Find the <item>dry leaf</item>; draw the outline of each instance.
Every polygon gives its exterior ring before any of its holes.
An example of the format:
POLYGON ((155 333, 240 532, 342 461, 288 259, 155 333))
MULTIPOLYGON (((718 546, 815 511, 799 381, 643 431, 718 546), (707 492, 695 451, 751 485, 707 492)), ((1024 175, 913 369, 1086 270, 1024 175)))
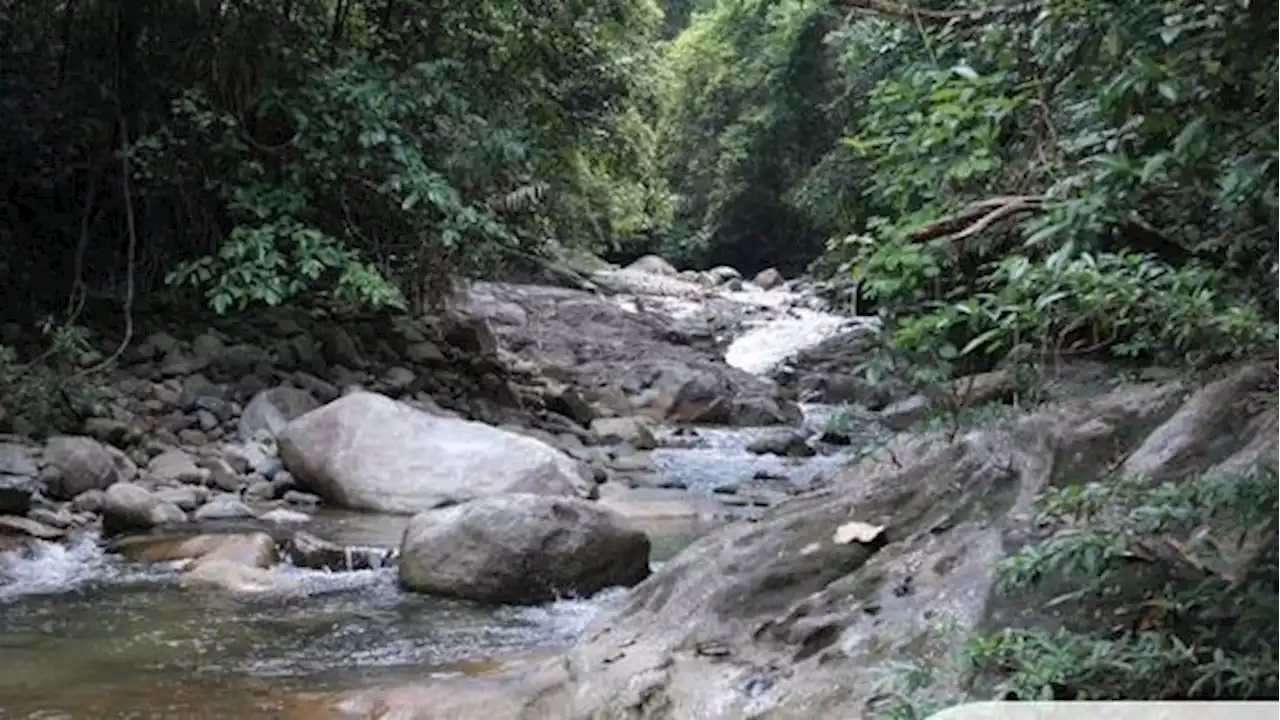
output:
POLYGON ((876 540, 885 530, 885 526, 874 525, 857 521, 853 521, 837 527, 833 540, 838 544, 847 544, 854 542, 868 544, 876 540))

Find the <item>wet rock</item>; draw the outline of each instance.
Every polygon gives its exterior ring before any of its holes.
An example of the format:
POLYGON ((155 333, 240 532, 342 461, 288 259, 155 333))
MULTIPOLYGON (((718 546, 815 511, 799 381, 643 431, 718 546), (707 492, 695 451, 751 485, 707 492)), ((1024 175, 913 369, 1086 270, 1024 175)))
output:
POLYGON ((109 549, 135 562, 159 562, 189 561, 212 558, 258 568, 268 568, 277 564, 279 559, 276 542, 266 533, 228 533, 222 534, 176 535, 166 536, 141 536, 117 538, 110 543, 109 549))
POLYGON ((539 603, 567 595, 589 595, 608 587, 634 585, 649 574, 649 541, 645 534, 630 526, 620 514, 586 501, 529 494, 507 494, 482 498, 460 505, 416 514, 407 527, 400 551, 400 584, 413 591, 495 603, 539 603))
POLYGON ((178 580, 183 589, 210 590, 228 593, 234 596, 247 597, 269 596, 276 597, 300 597, 305 595, 305 590, 298 581, 282 576, 276 568, 264 569, 217 558, 207 558, 194 561, 178 580))
POLYGON ((29 511, 28 518, 47 526, 60 529, 66 529, 75 524, 75 517, 65 508, 35 508, 29 511))
MULTIPOLYGON (((639 701, 657 717, 692 717, 719 720, 756 716, 832 720, 863 715, 891 661, 960 650, 978 629, 1000 624, 1004 613, 1026 613, 1028 598, 1001 599, 993 583, 1009 539, 1027 533, 1032 500, 1060 474, 1088 478, 1107 471, 1112 459, 1158 436, 1160 447, 1181 448, 1145 468, 1157 477, 1201 471, 1254 453, 1260 436, 1274 444, 1274 423, 1211 426, 1212 413, 1191 413, 1172 423, 1177 407, 1193 408, 1213 391, 1183 401, 1183 388, 1174 386, 1131 388, 1025 417, 1010 429, 973 431, 952 444, 914 444, 893 463, 872 458, 835 474, 824 489, 763 511, 757 523, 729 525, 688 547, 630 593, 624 605, 598 619, 561 663, 570 669, 567 679, 529 693, 518 711, 545 716, 633 717, 639 701), (856 522, 878 531, 854 537, 843 530, 856 522), (1191 438, 1209 452, 1194 453, 1179 438, 1191 438), (1179 436, 1168 428, 1197 428, 1179 436), (1206 421, 1187 424, 1192 414, 1206 421)), ((1216 402, 1239 406, 1239 396, 1230 392, 1216 402)), ((606 483, 602 496, 615 492, 606 483)))
POLYGON ((313 507, 317 506, 323 502, 322 498, 314 494, 295 490, 287 490, 279 495, 283 501, 291 505, 306 507, 313 507))
POLYGON ((55 540, 63 537, 67 534, 63 529, 51 526, 32 518, 4 515, 0 515, 0 538, 7 536, 21 536, 44 540, 55 540))
POLYGON ((811 457, 817 453, 807 442, 807 438, 801 433, 784 431, 765 435, 754 440, 748 444, 746 449, 750 452, 756 454, 770 454, 789 457, 811 457))
POLYGON ((590 425, 596 416, 595 412, 591 407, 575 389, 562 386, 544 396, 547 409, 564 416, 583 426, 590 425))
POLYGON ((591 484, 579 475, 577 462, 542 442, 479 423, 436 417, 376 394, 357 391, 291 422, 280 436, 281 458, 301 486, 337 506, 374 511, 408 514, 495 493, 518 492, 552 495, 586 494, 591 484))
POLYGON ((226 520, 252 518, 257 514, 247 505, 241 501, 236 496, 222 495, 214 498, 197 510, 194 515, 195 520, 226 520))
POLYGON ((278 524, 298 524, 312 521, 312 516, 306 513, 296 511, 285 508, 275 508, 261 515, 259 519, 268 522, 278 524))
POLYGON ((102 509, 103 531, 107 536, 135 531, 146 531, 155 527, 185 522, 187 516, 180 508, 159 498, 142 486, 130 483, 115 483, 106 490, 102 509))
POLYGON ((388 566, 395 552, 388 548, 345 546, 322 539, 308 533, 298 532, 285 542, 284 554, 295 566, 316 569, 339 571, 350 571, 382 568, 388 566))
POLYGON ((55 436, 47 441, 44 450, 44 458, 58 473, 57 480, 47 489, 50 495, 58 499, 68 500, 83 492, 93 489, 105 489, 121 479, 119 469, 113 456, 102 444, 92 438, 80 436, 55 436))

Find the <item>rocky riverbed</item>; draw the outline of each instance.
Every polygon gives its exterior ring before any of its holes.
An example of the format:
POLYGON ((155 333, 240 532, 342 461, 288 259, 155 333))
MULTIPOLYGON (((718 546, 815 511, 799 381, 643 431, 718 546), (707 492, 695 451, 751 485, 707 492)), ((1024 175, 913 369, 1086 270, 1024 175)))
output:
POLYGON ((130 350, 105 389, 104 409, 78 432, 37 441, 20 434, 0 438, 0 657, 14 672, 0 682, 0 706, 10 713, 105 717, 133 712, 153 717, 272 717, 273 698, 303 690, 353 688, 499 655, 567 649, 587 624, 682 547, 716 526, 754 516, 824 478, 839 462, 839 446, 819 442, 820 429, 804 422, 806 406, 768 377, 789 355, 862 323, 823 312, 811 293, 792 287, 761 288, 728 271, 682 278, 641 265, 596 273, 601 292, 528 285, 477 284, 458 311, 433 321, 344 319, 281 310, 236 326, 158 325, 130 350))

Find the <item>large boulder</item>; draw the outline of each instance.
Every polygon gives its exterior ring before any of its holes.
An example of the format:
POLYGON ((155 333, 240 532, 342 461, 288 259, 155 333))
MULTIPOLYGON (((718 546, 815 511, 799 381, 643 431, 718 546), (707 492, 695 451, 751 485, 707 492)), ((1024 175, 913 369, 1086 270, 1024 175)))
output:
POLYGON ((586 495, 591 486, 573 459, 537 440, 479 423, 431 415, 377 394, 357 391, 292 421, 279 436, 281 459, 299 484, 337 506, 386 513, 411 514, 494 494, 515 492, 559 496, 586 495))
POLYGON ((649 540, 644 533, 630 525, 621 515, 583 500, 522 494, 485 497, 462 505, 425 512, 414 517, 406 529, 400 552, 399 576, 402 586, 414 591, 492 603, 534 604, 565 596, 586 596, 608 587, 635 585, 649 574, 649 540))
POLYGON ((114 455, 98 441, 85 436, 54 436, 47 441, 44 450, 44 459, 57 470, 56 480, 48 489, 50 495, 58 499, 68 500, 85 491, 95 489, 105 489, 123 478, 114 455))

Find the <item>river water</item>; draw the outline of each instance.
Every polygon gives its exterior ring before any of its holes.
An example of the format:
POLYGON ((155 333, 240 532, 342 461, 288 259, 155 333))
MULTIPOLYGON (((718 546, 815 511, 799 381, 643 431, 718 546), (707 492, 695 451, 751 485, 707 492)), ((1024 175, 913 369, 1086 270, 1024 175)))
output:
MULTIPOLYGON (((164 564, 137 564, 104 552, 94 537, 86 537, 67 546, 38 543, 30 554, 0 554, 0 719, 111 718, 278 718, 280 705, 299 692, 340 690, 421 677, 434 673, 475 672, 481 659, 561 650, 574 642, 590 622, 623 598, 622 590, 607 591, 589 599, 567 599, 536 607, 488 607, 404 593, 396 585, 394 568, 340 572, 285 568, 307 588, 305 597, 288 600, 246 601, 178 588, 176 567, 164 564)), ((763 475, 783 484, 803 485, 840 462, 836 456, 795 459, 751 455, 744 447, 763 430, 697 428, 681 437, 687 446, 654 451, 654 465, 664 477, 682 481, 694 495, 709 496, 720 486, 763 475)), ((308 532, 345 545, 395 547, 406 519, 328 511, 306 526, 308 532)), ((788 354, 760 339, 771 334, 766 321, 728 350, 733 364, 761 373, 788 354)), ((841 323, 817 312, 779 320, 788 328, 782 337, 791 350, 818 342, 841 323)), ((707 526, 676 522, 651 526, 656 566, 707 530, 707 526)))

